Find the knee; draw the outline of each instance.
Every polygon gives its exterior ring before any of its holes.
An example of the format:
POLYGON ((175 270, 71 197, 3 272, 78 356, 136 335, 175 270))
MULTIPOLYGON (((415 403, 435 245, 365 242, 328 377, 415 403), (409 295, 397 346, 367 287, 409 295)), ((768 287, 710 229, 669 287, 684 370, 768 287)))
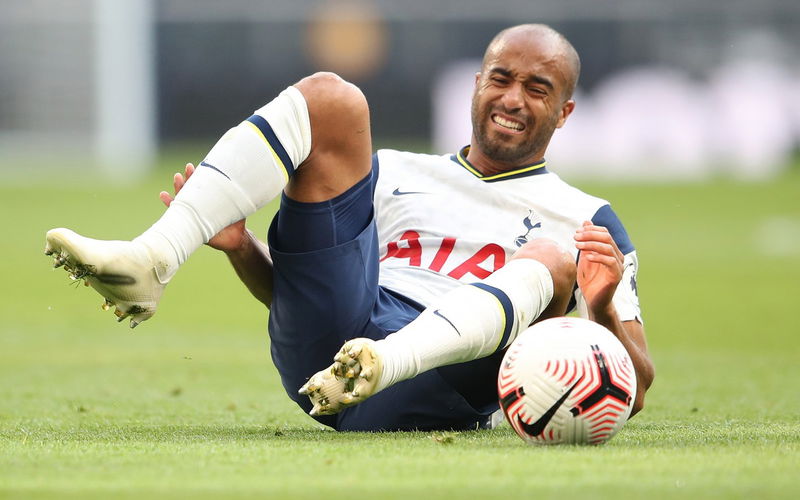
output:
POLYGON ((333 73, 320 72, 309 76, 296 83, 294 87, 302 93, 307 105, 311 131, 311 149, 308 156, 295 172, 286 188, 286 194, 296 201, 315 202, 329 200, 344 192, 366 176, 370 172, 372 150, 367 101, 360 89, 333 73))
POLYGON ((335 130, 344 127, 356 125, 366 120, 367 125, 369 112, 366 98, 357 86, 330 72, 318 72, 304 78, 294 85, 303 95, 306 100, 312 122, 312 131, 315 123, 318 125, 328 123, 335 124, 331 128, 335 130))
POLYGON ((512 259, 527 258, 537 260, 546 266, 550 272, 554 287, 554 297, 568 297, 572 294, 576 278, 576 263, 572 254, 554 241, 546 238, 538 238, 524 244, 512 257, 512 259))

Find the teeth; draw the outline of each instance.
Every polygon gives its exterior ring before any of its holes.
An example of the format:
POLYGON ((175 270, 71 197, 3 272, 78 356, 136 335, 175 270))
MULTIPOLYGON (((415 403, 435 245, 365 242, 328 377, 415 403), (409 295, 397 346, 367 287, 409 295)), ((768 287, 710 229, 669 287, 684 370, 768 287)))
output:
POLYGON ((494 115, 496 116, 492 116, 492 120, 496 123, 506 128, 519 131, 523 129, 523 125, 517 122, 505 119, 499 116, 494 115))

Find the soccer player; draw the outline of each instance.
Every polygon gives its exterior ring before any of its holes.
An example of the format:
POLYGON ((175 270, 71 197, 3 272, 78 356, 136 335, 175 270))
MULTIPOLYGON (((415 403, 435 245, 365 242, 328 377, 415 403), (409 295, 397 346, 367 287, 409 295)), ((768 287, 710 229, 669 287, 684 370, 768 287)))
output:
POLYGON ((576 105, 571 97, 579 75, 579 57, 565 37, 545 25, 519 25, 500 32, 489 45, 476 78, 472 107, 472 142, 454 155, 436 156, 383 150, 372 156, 368 104, 359 89, 332 74, 318 73, 296 83, 221 138, 196 169, 190 165, 174 178, 175 197, 160 193, 168 209, 153 226, 131 242, 92 240, 63 228, 48 231, 46 251, 75 278, 83 279, 101 294, 121 320, 130 316, 132 327, 153 315, 164 287, 187 257, 204 243, 224 251, 250 292, 270 308, 269 328, 272 356, 288 395, 317 420, 338 430, 466 429, 487 426, 497 408, 496 377, 503 351, 530 323, 577 309, 585 316, 609 328, 622 342, 635 365, 638 387, 633 412, 639 411, 653 378, 636 292, 637 257, 632 243, 608 203, 569 186, 546 168, 544 154, 554 130, 563 126, 576 105), (269 228, 267 247, 245 229, 244 219, 279 195, 281 206, 269 228))

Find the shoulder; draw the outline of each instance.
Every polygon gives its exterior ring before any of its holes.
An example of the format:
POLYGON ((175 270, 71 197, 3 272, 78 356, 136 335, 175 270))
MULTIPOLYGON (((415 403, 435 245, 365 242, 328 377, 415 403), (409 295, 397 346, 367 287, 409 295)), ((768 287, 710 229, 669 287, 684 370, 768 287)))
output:
POLYGON ((606 227, 620 250, 624 254, 632 253, 635 249, 634 246, 621 220, 608 203, 599 208, 590 221, 597 226, 606 227))
POLYGON ((547 177, 548 189, 552 194, 554 203, 561 205, 565 211, 580 212, 579 218, 590 221, 594 224, 608 229, 612 237, 623 254, 627 254, 635 250, 630 238, 620 218, 612 208, 608 200, 589 194, 567 183, 551 171, 547 177))
POLYGON ((516 180, 521 189, 529 189, 545 206, 549 207, 555 212, 570 219, 590 220, 596 212, 604 206, 610 204, 607 200, 589 194, 567 183, 551 170, 545 174, 516 180))
POLYGON ((425 178, 434 175, 441 175, 441 171, 450 170, 443 167, 443 163, 451 161, 448 156, 417 153, 387 149, 380 149, 373 156, 373 170, 379 173, 379 178, 397 180, 412 176, 416 178, 425 178))
POLYGON ((549 188, 556 190, 563 196, 573 201, 578 201, 584 206, 593 206, 598 208, 609 203, 607 200, 590 194, 570 184, 559 177, 556 173, 549 171, 545 177, 550 185, 549 188))
POLYGON ((379 149, 373 156, 373 161, 377 161, 381 164, 386 163, 405 163, 409 164, 432 163, 436 163, 444 161, 450 161, 450 155, 438 155, 419 153, 389 149, 379 149))

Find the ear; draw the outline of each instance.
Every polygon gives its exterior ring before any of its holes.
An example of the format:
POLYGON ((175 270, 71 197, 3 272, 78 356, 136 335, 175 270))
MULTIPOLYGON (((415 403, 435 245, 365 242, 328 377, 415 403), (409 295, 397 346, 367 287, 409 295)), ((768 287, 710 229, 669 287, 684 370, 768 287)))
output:
POLYGON ((573 111, 575 107, 575 101, 569 98, 563 105, 561 109, 560 115, 557 123, 556 128, 560 128, 566 123, 567 119, 573 111))
POLYGON ((475 77, 475 85, 477 86, 480 80, 481 76, 481 72, 476 72, 475 77))

